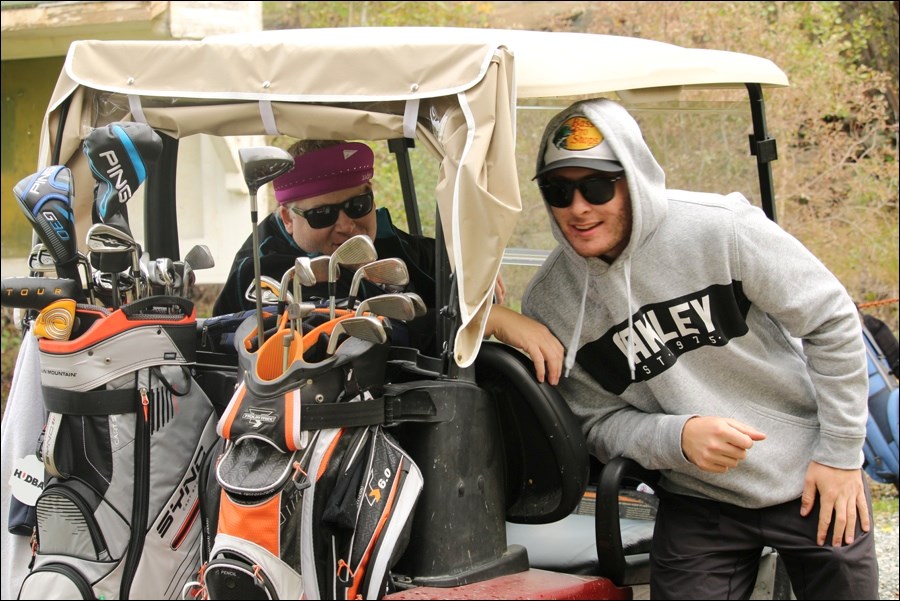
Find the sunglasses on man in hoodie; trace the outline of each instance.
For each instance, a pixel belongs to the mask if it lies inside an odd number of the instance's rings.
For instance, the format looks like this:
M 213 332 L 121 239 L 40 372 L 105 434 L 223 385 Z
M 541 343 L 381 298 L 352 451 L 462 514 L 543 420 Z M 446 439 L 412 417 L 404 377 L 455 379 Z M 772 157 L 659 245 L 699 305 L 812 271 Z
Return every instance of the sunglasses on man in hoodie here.
M 615 195 L 615 183 L 622 179 L 622 175 L 615 176 L 601 175 L 592 175 L 578 180 L 570 180 L 559 178 L 546 178 L 541 180 L 538 185 L 545 202 L 556 208 L 568 208 L 573 201 L 575 189 L 579 191 L 588 203 L 595 205 L 602 205 L 610 201 Z

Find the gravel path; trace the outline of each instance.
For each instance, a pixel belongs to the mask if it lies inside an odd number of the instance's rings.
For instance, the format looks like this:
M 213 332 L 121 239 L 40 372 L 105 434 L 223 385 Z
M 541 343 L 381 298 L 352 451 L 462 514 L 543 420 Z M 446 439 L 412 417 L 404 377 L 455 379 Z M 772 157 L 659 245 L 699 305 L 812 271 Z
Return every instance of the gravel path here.
M 900 599 L 900 583 L 898 577 L 898 564 L 898 540 L 900 536 L 900 528 L 898 528 L 898 513 L 897 506 L 895 503 L 893 513 L 880 513 L 876 516 L 875 529 L 875 536 L 879 565 L 879 598 L 883 600 L 895 600 Z

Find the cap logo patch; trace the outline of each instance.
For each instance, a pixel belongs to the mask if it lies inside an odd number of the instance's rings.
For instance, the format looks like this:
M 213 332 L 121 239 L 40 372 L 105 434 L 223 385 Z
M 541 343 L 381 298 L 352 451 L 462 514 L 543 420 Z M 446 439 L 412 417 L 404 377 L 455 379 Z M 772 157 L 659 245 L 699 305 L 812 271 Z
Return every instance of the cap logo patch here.
M 559 126 L 554 135 L 552 141 L 553 146 L 562 150 L 575 151 L 591 149 L 602 143 L 604 139 L 600 132 L 588 118 L 581 116 L 575 116 L 569 118 Z

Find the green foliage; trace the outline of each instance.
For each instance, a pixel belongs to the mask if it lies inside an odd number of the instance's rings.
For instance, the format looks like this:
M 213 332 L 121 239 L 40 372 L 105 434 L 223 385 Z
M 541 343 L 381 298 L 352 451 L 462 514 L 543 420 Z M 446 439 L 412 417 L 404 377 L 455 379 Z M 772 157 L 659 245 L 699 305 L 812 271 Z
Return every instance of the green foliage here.
M 21 342 L 21 332 L 15 325 L 12 310 L 4 308 L 2 312 L 2 320 L 0 320 L 0 364 L 3 377 L 0 386 L 0 415 L 4 411 L 10 389 L 13 371 Z
M 358 0 L 345 2 L 329 1 L 306 1 L 264 2 L 264 29 L 316 28 L 325 27 L 396 26 L 477 26 L 477 6 L 475 2 L 436 2 L 372 1 Z

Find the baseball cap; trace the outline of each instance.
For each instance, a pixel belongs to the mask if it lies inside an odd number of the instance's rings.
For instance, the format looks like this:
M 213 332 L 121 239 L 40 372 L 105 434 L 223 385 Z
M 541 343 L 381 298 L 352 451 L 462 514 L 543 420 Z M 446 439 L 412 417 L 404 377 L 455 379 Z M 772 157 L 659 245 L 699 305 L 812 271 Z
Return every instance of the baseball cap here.
M 564 120 L 547 141 L 543 159 L 543 165 L 534 177 L 538 177 L 549 171 L 564 167 L 583 167 L 613 174 L 623 172 L 624 169 L 607 141 L 594 124 L 585 115 L 573 115 Z

